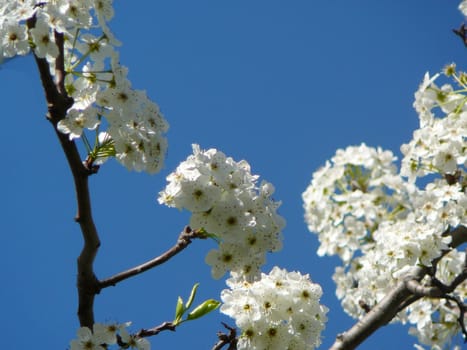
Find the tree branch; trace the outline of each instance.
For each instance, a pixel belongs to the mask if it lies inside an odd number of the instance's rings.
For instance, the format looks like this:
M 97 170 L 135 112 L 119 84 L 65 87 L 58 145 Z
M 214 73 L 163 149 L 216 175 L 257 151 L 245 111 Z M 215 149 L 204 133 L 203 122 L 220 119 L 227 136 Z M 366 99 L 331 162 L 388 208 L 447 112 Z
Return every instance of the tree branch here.
M 453 31 L 456 35 L 460 37 L 466 47 L 467 47 L 467 28 L 465 24 L 463 24 L 458 28 L 460 29 L 453 29 Z
M 466 329 L 464 320 L 467 309 L 464 303 L 457 297 L 447 295 L 447 296 L 444 297 L 447 299 L 455 302 L 459 310 L 459 316 L 457 319 L 459 323 L 464 339 L 464 343 L 467 342 L 467 329 Z
M 117 343 L 120 347 L 120 349 L 137 348 L 139 349 L 139 347 L 132 343 L 135 339 L 152 336 L 156 335 L 162 331 L 169 330 L 174 332 L 177 325 L 171 322 L 165 322 L 160 325 L 154 327 L 150 329 L 142 329 L 135 334 L 130 336 L 129 343 L 125 342 L 122 338 L 121 335 L 117 335 Z
M 54 32 L 55 42 L 59 49 L 59 54 L 55 61 L 55 68 L 56 88 L 58 93 L 64 96 L 67 96 L 65 88 L 65 79 L 64 56 L 64 38 L 63 33 Z
M 383 299 L 364 316 L 352 327 L 347 331 L 337 336 L 335 343 L 331 346 L 330 350 L 349 350 L 355 348 L 364 341 L 378 329 L 385 325 L 393 319 L 401 309 L 401 305 L 407 306 L 421 298 L 423 293 L 419 295 L 414 294 L 415 291 L 427 291 L 413 287 L 416 283 L 421 281 L 428 272 L 428 269 L 424 267 L 414 267 L 413 271 L 403 280 L 398 283 L 391 292 L 386 295 Z M 450 247 L 455 248 L 463 243 L 467 242 L 467 228 L 464 226 L 459 226 L 450 232 L 452 239 Z M 455 282 L 460 284 L 460 279 L 455 278 Z M 442 255 L 443 256 L 450 251 L 444 251 Z M 451 283 L 451 287 L 455 288 L 454 283 Z M 440 258 L 434 259 L 438 261 Z
M 77 262 L 78 268 L 77 285 L 79 302 L 78 315 L 81 326 L 88 326 L 91 330 L 94 323 L 93 305 L 95 295 L 100 290 L 97 288 L 98 282 L 93 270 L 93 263 L 100 245 L 100 240 L 92 216 L 91 203 L 88 184 L 88 177 L 94 172 L 83 165 L 76 144 L 65 135 L 58 131 L 57 126 L 58 122 L 66 116 L 67 111 L 73 104 L 73 99 L 67 95 L 64 86 L 64 57 L 63 34 L 55 33 L 55 40 L 60 52 L 55 61 L 56 67 L 55 80 L 50 73 L 49 65 L 46 59 L 34 56 L 39 73 L 46 99 L 48 109 L 47 118 L 53 126 L 67 160 L 73 176 L 77 201 L 77 212 L 75 220 L 79 223 L 84 241 L 83 247 Z M 35 26 L 36 19 L 33 17 L 27 21 L 28 27 L 31 28 Z
M 228 325 L 223 322 L 222 321 L 222 325 L 228 330 L 229 330 L 229 334 L 221 333 L 223 332 L 218 332 L 217 337 L 218 335 L 219 340 L 213 347 L 211 350 L 221 350 L 225 345 L 229 344 L 229 346 L 226 350 L 236 350 L 237 346 L 236 329 L 233 327 L 228 326 Z
M 162 331 L 168 330 L 173 331 L 177 330 L 176 329 L 176 325 L 174 323 L 170 322 L 165 322 L 160 325 L 152 328 L 150 329 L 142 329 L 134 335 L 139 338 L 143 337 L 147 337 L 156 335 Z
M 333 350 L 354 349 L 378 329 L 392 320 L 397 314 L 399 305 L 411 296 L 411 292 L 407 289 L 405 281 L 400 281 L 391 292 L 387 295 L 349 330 L 344 333 L 338 335 L 336 341 L 330 349 Z M 425 269 L 421 268 L 415 268 L 411 277 L 418 280 L 422 279 L 425 273 Z
M 197 238 L 207 238 L 200 230 L 193 230 L 189 227 L 187 225 L 180 234 L 178 239 L 175 245 L 164 253 L 142 264 L 112 276 L 99 282 L 99 290 L 103 289 L 110 286 L 114 286 L 118 283 L 131 277 L 135 276 L 148 270 L 165 262 L 182 251 L 190 244 L 192 239 Z

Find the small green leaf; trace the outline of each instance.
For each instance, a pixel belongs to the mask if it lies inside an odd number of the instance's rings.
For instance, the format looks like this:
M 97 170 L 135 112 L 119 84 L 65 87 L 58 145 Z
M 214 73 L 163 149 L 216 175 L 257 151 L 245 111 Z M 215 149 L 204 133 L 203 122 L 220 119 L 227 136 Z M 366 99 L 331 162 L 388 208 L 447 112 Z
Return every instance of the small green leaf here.
M 196 295 L 197 290 L 199 285 L 199 283 L 196 283 L 193 287 L 191 291 L 191 293 L 187 302 L 185 305 L 186 310 L 187 309 L 190 308 L 193 302 Z
M 204 302 L 198 306 L 192 311 L 187 315 L 187 320 L 193 320 L 203 316 L 216 309 L 222 304 L 218 301 L 213 299 L 209 299 Z
M 183 304 L 183 299 L 180 297 L 178 297 L 178 299 L 176 307 L 175 320 L 172 322 L 176 325 L 179 324 L 184 313 L 185 313 L 186 309 Z

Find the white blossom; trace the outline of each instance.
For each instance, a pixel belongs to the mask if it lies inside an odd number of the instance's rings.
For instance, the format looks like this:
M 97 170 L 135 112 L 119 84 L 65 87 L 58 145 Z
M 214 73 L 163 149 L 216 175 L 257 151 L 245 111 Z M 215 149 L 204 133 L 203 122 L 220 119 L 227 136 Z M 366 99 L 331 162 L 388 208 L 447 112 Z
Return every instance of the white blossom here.
M 3 56 L 6 57 L 12 57 L 16 55 L 24 55 L 28 53 L 30 49 L 27 34 L 27 30 L 26 25 L 18 23 L 9 21 L 5 21 L 0 27 L 0 47 L 2 48 Z
M 242 331 L 237 347 L 239 349 L 269 349 L 273 350 L 292 349 L 314 349 L 321 344 L 320 336 L 327 320 L 326 315 L 328 309 L 319 303 L 322 291 L 320 286 L 311 282 L 308 275 L 302 275 L 297 272 L 288 272 L 275 266 L 269 274 L 262 274 L 260 279 L 250 283 L 233 278 L 226 280 L 229 288 L 222 291 L 221 296 L 222 301 L 221 312 L 235 319 L 236 324 Z
M 73 108 L 68 111 L 65 119 L 60 120 L 56 128 L 63 133 L 68 134 L 70 140 L 80 137 L 84 129 L 94 130 L 98 126 L 99 122 L 97 116 L 97 112 L 92 106 L 84 110 L 78 110 Z
M 431 267 L 436 263 L 436 279 L 448 285 L 460 274 L 466 255 L 450 247 L 452 237 L 448 233 L 461 225 L 466 226 L 467 200 L 465 182 L 467 123 L 467 101 L 465 80 L 456 73 L 453 63 L 447 76 L 453 78 L 454 84 L 444 84 L 439 87 L 434 82 L 441 80 L 441 74 L 426 75 L 415 95 L 414 107 L 419 116 L 420 126 L 413 134 L 412 140 L 400 148 L 404 156 L 401 162 L 401 169 L 398 173 L 391 153 L 362 145 L 337 151 L 335 156 L 314 174 L 310 184 L 303 194 L 306 221 L 310 230 L 317 234 L 321 244 L 318 250 L 319 255 L 339 255 L 344 265 L 336 268 L 333 278 L 337 286 L 336 293 L 347 313 L 356 318 L 362 317 L 416 267 L 424 266 Z M 410 322 L 413 326 L 409 331 L 421 343 L 435 349 L 445 349 L 460 330 L 458 318 L 461 313 L 456 304 L 446 299 L 422 298 L 397 315 L 391 322 Z M 467 282 L 462 282 L 452 294 L 461 300 L 467 300 Z M 427 277 L 421 281 L 422 285 L 431 283 Z
M 467 0 L 462 0 L 459 6 L 459 10 L 463 13 L 464 16 L 467 16 Z
M 118 339 L 118 343 L 124 347 L 122 348 L 128 348 L 140 350 L 150 350 L 150 343 L 145 338 L 137 337 L 129 333 L 127 329 L 131 324 L 131 322 L 121 324 L 113 323 L 108 324 L 94 323 L 92 332 L 88 327 L 80 327 L 77 332 L 77 339 L 73 339 L 70 343 L 71 350 L 105 350 L 114 348 L 110 346 L 117 344 L 117 337 Z
M 33 41 L 35 45 L 34 50 L 35 54 L 40 58 L 46 58 L 50 62 L 58 56 L 59 51 L 52 33 L 49 26 L 45 21 L 37 20 L 34 28 L 30 29 L 31 36 Z
M 190 227 L 203 230 L 216 236 L 219 242 L 219 248 L 209 252 L 205 261 L 212 266 L 212 274 L 214 278 L 219 278 L 229 271 L 236 276 L 243 276 L 250 279 L 259 274 L 260 266 L 264 264 L 266 251 L 278 251 L 282 247 L 281 238 L 281 231 L 285 224 L 285 220 L 276 213 L 280 204 L 272 199 L 274 186 L 264 181 L 257 185 L 258 176 L 251 174 L 249 164 L 245 161 L 237 162 L 214 148 L 202 152 L 198 145 L 193 145 L 193 154 L 178 166 L 176 170 L 167 177 L 168 184 L 164 190 L 159 193 L 159 203 L 180 209 L 185 209 L 191 212 Z

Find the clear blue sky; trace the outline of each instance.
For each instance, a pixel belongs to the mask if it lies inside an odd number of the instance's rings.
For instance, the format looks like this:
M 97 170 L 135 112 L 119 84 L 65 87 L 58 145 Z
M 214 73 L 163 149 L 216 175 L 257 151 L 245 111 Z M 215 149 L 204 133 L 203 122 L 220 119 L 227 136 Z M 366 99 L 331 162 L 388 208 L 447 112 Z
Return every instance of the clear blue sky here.
M 309 273 L 324 289 L 323 303 L 331 309 L 322 348 L 327 348 L 353 321 L 341 311 L 331 278 L 336 260 L 316 257 L 317 240 L 307 229 L 303 219 L 301 196 L 315 170 L 339 148 L 363 142 L 392 150 L 399 156 L 399 146 L 409 140 L 419 121 L 412 107 L 413 94 L 426 71 L 434 72 L 454 60 L 461 69 L 466 50 L 450 30 L 459 26 L 463 19 L 457 8 L 459 1 L 431 0 L 394 1 L 342 0 L 169 1 L 116 1 L 116 15 L 110 26 L 124 45 L 120 48 L 122 63 L 129 67 L 129 76 L 135 88 L 144 89 L 160 106 L 170 125 L 168 159 L 163 172 L 155 176 L 128 172 L 114 161 L 107 164 L 91 180 L 94 215 L 103 242 L 95 266 L 98 277 L 104 278 L 156 256 L 174 244 L 180 231 L 187 222 L 187 213 L 159 206 L 155 198 L 165 184 L 165 178 L 191 151 L 191 143 L 198 143 L 205 149 L 215 147 L 237 160 L 245 159 L 252 165 L 252 171 L 277 186 L 275 199 L 284 201 L 280 211 L 287 221 L 283 251 L 268 256 L 267 272 L 274 265 Z M 0 142 L 2 150 L 0 215 L 2 282 L 0 290 L 0 321 L 3 349 L 66 349 L 77 328 L 76 260 L 82 245 L 80 232 L 73 220 L 76 208 L 71 175 L 52 129 L 45 119 L 46 107 L 33 60 L 30 56 L 10 61 L 0 68 L 2 118 L 5 122 Z M 186 251 L 165 265 L 102 292 L 96 299 L 96 321 L 133 321 L 135 330 L 172 320 L 177 295 L 186 297 L 193 283 L 200 282 L 199 299 L 217 298 L 225 285 L 223 280 L 213 281 L 203 258 L 212 246 L 209 242 L 195 241 Z M 185 324 L 174 333 L 164 333 L 151 339 L 152 349 L 211 349 L 222 321 L 234 322 L 216 313 L 200 321 Z M 415 339 L 406 336 L 407 327 L 389 326 L 381 330 L 360 349 L 411 349 Z

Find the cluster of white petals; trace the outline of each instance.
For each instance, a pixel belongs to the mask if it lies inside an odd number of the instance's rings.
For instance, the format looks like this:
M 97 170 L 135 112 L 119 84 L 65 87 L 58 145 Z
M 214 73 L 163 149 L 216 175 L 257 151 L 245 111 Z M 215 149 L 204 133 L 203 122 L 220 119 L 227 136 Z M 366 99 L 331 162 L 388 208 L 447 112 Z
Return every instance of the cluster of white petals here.
M 251 174 L 249 164 L 245 161 L 236 162 L 225 154 L 215 149 L 201 151 L 198 145 L 193 145 L 193 154 L 178 166 L 176 170 L 167 177 L 168 184 L 164 190 L 160 192 L 158 201 L 169 206 L 191 211 L 190 226 L 195 229 L 202 229 L 209 234 L 215 235 L 219 242 L 219 247 L 210 251 L 205 260 L 212 268 L 212 274 L 214 278 L 221 278 L 228 270 L 235 276 L 243 278 L 252 278 L 259 275 L 260 267 L 265 261 L 265 253 L 279 250 L 282 246 L 282 240 L 281 231 L 285 225 L 284 219 L 276 213 L 280 204 L 272 199 L 274 188 L 270 183 L 263 181 L 257 185 L 258 176 Z
M 462 0 L 460 4 L 459 5 L 459 9 L 465 17 L 466 15 L 467 17 L 467 0 Z
M 77 339 L 73 339 L 70 343 L 70 350 L 106 350 L 111 349 L 113 345 L 117 346 L 117 340 L 118 342 L 119 349 L 127 349 L 150 350 L 150 343 L 144 338 L 135 337 L 128 332 L 127 328 L 132 323 L 128 322 L 123 324 L 108 324 L 94 323 L 92 332 L 88 327 L 82 327 L 77 330 Z
M 63 56 L 65 68 L 65 89 L 74 101 L 65 118 L 58 123 L 57 128 L 71 139 L 85 137 L 84 130 L 95 130 L 104 134 L 95 140 L 104 139 L 105 143 L 97 142 L 93 147 L 85 140 L 92 162 L 102 162 L 109 156 L 115 156 L 117 160 L 130 170 L 143 171 L 150 173 L 158 172 L 162 168 L 167 148 L 167 142 L 164 136 L 169 127 L 158 106 L 147 97 L 144 91 L 134 90 L 127 78 L 127 69 L 119 63 L 119 56 L 115 48 L 119 43 L 110 30 L 107 23 L 113 16 L 112 0 L 66 0 L 42 1 L 28 0 L 16 1 L 0 0 L 0 56 L 7 58 L 17 55 L 24 55 L 32 50 L 37 57 L 46 59 L 50 67 L 50 74 L 55 75 L 55 61 L 60 52 L 55 38 L 57 33 L 63 36 Z
M 269 274 L 262 274 L 261 279 L 251 283 L 232 278 L 227 281 L 229 288 L 224 290 L 221 295 L 222 301 L 221 312 L 235 319 L 236 324 L 242 332 L 237 345 L 237 349 L 297 350 L 314 349 L 321 344 L 320 334 L 325 327 L 327 308 L 319 303 L 323 291 L 320 286 L 311 282 L 308 275 L 302 275 L 297 272 L 288 272 L 275 266 Z
M 356 318 L 361 317 L 381 300 L 403 278 L 416 266 L 430 267 L 436 261 L 436 278 L 447 285 L 462 271 L 465 255 L 450 247 L 452 236 L 446 233 L 458 227 L 467 226 L 466 166 L 467 110 L 467 81 L 465 73 L 456 73 L 454 64 L 445 68 L 445 75 L 454 80 L 455 84 L 445 84 L 439 88 L 434 84 L 441 74 L 431 77 L 427 74 L 415 95 L 414 107 L 419 115 L 420 129 L 416 130 L 410 143 L 402 146 L 403 159 L 399 174 L 394 163 L 395 159 L 391 152 L 362 145 L 337 151 L 335 156 L 313 175 L 310 185 L 303 194 L 305 218 L 310 231 L 316 233 L 321 244 L 318 251 L 319 255 L 338 255 L 343 262 L 343 266 L 337 267 L 333 278 L 337 286 L 336 293 L 347 313 Z M 461 324 L 457 321 L 462 311 L 451 300 L 422 298 L 399 314 L 397 320 L 412 323 L 410 333 L 418 337 L 418 341 L 435 349 L 443 349 L 461 329 Z M 463 282 L 456 288 L 454 295 L 461 301 L 467 300 L 467 283 Z M 432 179 L 418 180 L 431 173 Z M 427 280 L 421 283 L 431 283 Z
M 372 240 L 372 233 L 377 229 L 381 222 L 390 218 L 394 220 L 404 217 L 406 211 L 405 207 L 409 189 L 401 177 L 397 174 L 394 162 L 395 158 L 391 152 L 372 148 L 362 144 L 358 147 L 351 146 L 344 150 L 338 150 L 335 156 L 314 174 L 311 183 L 302 196 L 304 203 L 306 221 L 311 232 L 317 232 L 321 244 L 318 251 L 318 255 L 337 255 L 346 263 L 350 261 L 356 251 L 362 249 L 362 243 L 371 244 Z
M 431 77 L 427 73 L 415 96 L 414 107 L 419 114 L 420 128 L 414 131 L 412 140 L 407 144 L 402 145 L 401 150 L 404 155 L 402 161 L 401 174 L 408 177 L 412 181 L 429 174 L 436 173 L 444 175 L 455 175 L 460 167 L 465 167 L 467 159 L 467 148 L 465 144 L 467 133 L 467 118 L 466 95 L 465 90 L 467 86 L 465 79 L 455 73 L 451 74 L 456 86 L 446 83 L 439 87 L 434 82 L 442 77 L 439 73 Z M 454 65 L 447 68 L 447 70 L 455 69 Z M 455 91 L 458 86 L 459 90 Z
M 452 300 L 440 299 L 432 299 L 424 298 L 409 307 L 408 321 L 415 326 L 409 329 L 410 334 L 416 336 L 421 344 L 429 345 L 432 350 L 442 350 L 453 346 L 452 341 L 455 336 L 459 337 L 460 328 L 458 320 L 460 311 Z M 453 250 L 438 263 L 436 277 L 445 284 L 451 283 L 455 277 L 461 273 L 466 260 L 466 253 Z M 467 298 L 467 282 L 465 281 L 456 288 L 456 294 L 461 302 L 465 302 Z M 467 316 L 464 316 L 464 323 L 467 323 Z

